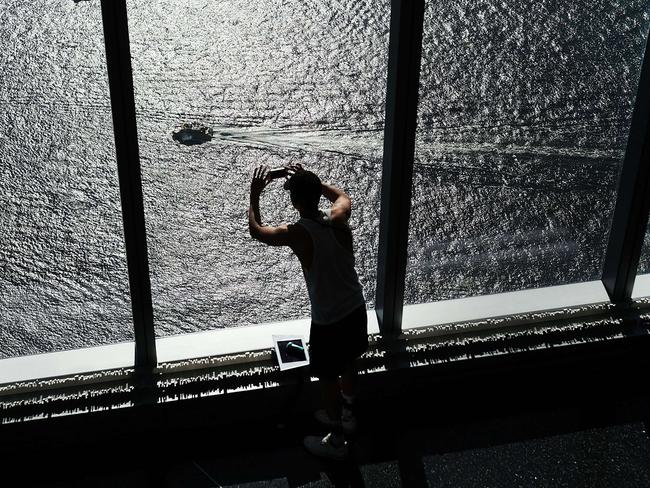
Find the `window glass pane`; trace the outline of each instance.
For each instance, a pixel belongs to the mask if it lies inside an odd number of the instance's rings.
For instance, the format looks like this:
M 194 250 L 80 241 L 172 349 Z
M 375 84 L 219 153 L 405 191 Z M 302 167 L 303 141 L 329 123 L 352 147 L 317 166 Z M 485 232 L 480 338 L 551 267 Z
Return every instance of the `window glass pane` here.
M 632 295 L 633 299 L 650 297 L 650 232 L 647 228 L 642 248 Z
M 615 201 L 618 177 L 623 159 L 648 28 L 648 1 L 605 2 L 544 0 L 535 2 L 481 0 L 469 2 L 457 0 L 446 2 L 426 2 L 423 53 L 406 290 L 406 303 L 418 303 L 600 279 L 602 265 Z
M 645 236 L 637 272 L 638 275 L 643 274 L 650 274 L 650 233 L 647 229 Z
M 105 57 L 99 2 L 46 1 L 42 2 L 15 1 L 0 10 L 1 41 L 0 114 L 0 237 L 0 358 L 100 345 L 133 339 L 129 294 Z
M 274 167 L 298 161 L 350 194 L 354 203 L 352 221 L 359 273 L 369 306 L 373 307 L 375 280 L 389 12 L 389 1 L 321 0 L 314 2 L 268 0 L 251 2 L 242 0 L 212 2 L 172 1 L 141 2 L 128 1 L 148 237 L 156 332 L 161 335 L 300 318 L 309 315 L 308 296 L 298 261 L 287 248 L 270 248 L 252 240 L 248 232 L 247 210 L 251 170 L 261 163 Z M 275 182 L 263 193 L 261 211 L 264 223 L 294 222 L 298 218 L 279 182 Z M 188 146 L 172 138 L 174 130 L 191 123 L 213 130 L 211 141 Z

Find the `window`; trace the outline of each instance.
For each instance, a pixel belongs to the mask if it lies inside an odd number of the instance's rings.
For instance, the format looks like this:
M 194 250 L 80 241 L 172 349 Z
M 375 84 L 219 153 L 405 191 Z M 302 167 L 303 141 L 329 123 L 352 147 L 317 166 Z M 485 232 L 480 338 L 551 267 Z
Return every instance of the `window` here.
M 648 230 L 646 233 L 637 270 L 637 274 L 634 285 L 632 296 L 634 298 L 644 298 L 650 296 L 650 240 Z
M 566 2 L 480 2 L 470 4 L 458 2 L 428 2 L 425 15 L 422 67 L 405 303 L 419 303 L 588 281 L 599 280 L 614 208 L 619 173 L 623 160 L 647 34 L 649 4 L 638 1 L 620 3 Z
M 302 318 L 309 314 L 308 296 L 297 259 L 286 249 L 268 248 L 250 239 L 247 223 L 248 191 L 253 167 L 260 163 L 274 167 L 298 161 L 348 192 L 354 200 L 353 219 L 358 269 L 370 307 L 374 304 L 385 88 L 390 3 L 347 1 L 323 8 L 297 1 L 259 3 L 246 1 L 222 2 L 164 1 L 153 5 L 129 0 L 129 18 L 156 332 L 158 336 Z M 261 209 L 264 222 L 274 224 L 298 220 L 287 196 L 276 181 L 263 194 Z M 210 141 L 189 146 L 172 138 L 172 133 L 190 123 L 195 135 L 213 130 Z
M 133 340 L 129 294 L 111 116 L 100 11 L 97 3 L 49 2 L 45 5 L 17 2 L 0 14 L 5 48 L 0 51 L 0 65 L 4 68 L 0 84 L 0 154 L 2 161 L 0 183 L 0 263 L 0 308 L 2 319 L 0 330 L 0 358 L 66 350 Z

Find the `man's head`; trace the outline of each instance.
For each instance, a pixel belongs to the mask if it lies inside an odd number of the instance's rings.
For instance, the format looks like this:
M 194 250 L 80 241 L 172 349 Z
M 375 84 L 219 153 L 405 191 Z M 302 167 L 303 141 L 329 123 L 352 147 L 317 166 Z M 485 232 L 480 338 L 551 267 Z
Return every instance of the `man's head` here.
M 322 185 L 320 180 L 317 175 L 310 171 L 303 170 L 295 172 L 284 185 L 285 189 L 290 190 L 291 201 L 295 208 L 304 211 L 313 211 L 318 209 L 318 205 L 322 192 Z

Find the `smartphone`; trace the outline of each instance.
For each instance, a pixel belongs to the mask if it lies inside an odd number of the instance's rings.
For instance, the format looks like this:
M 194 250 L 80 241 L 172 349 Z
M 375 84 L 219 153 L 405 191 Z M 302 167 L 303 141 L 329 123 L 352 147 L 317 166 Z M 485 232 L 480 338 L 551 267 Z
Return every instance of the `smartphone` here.
M 280 178 L 284 177 L 288 175 L 288 169 L 284 167 L 279 167 L 281 168 L 277 168 L 271 169 L 268 173 L 268 177 L 272 179 Z

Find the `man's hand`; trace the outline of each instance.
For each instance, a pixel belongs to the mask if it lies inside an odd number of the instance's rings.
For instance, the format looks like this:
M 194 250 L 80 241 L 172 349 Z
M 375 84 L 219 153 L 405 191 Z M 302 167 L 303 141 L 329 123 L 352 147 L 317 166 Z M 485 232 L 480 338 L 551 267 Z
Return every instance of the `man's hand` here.
M 298 163 L 293 163 L 286 166 L 287 170 L 292 174 L 304 170 L 302 164 Z
M 265 165 L 260 165 L 254 170 L 253 177 L 251 184 L 251 199 L 259 199 L 262 192 L 271 180 L 268 176 L 269 167 Z

